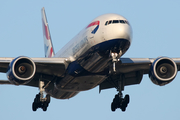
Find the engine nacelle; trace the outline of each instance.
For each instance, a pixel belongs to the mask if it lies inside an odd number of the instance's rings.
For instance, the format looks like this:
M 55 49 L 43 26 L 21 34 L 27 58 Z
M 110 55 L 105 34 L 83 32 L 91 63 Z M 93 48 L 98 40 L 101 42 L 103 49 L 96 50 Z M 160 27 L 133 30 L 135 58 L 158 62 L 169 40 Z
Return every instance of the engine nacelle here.
M 9 66 L 7 73 L 7 77 L 12 84 L 19 85 L 26 84 L 32 80 L 34 76 L 36 71 L 36 67 L 34 62 L 29 58 L 27 57 L 21 56 L 19 57 L 18 57 L 13 60 L 12 61 Z
M 171 82 L 176 76 L 177 72 L 177 66 L 175 62 L 171 59 L 166 57 L 159 57 L 161 58 L 157 58 L 152 64 L 150 70 L 149 77 L 154 84 L 162 86 L 167 84 Z

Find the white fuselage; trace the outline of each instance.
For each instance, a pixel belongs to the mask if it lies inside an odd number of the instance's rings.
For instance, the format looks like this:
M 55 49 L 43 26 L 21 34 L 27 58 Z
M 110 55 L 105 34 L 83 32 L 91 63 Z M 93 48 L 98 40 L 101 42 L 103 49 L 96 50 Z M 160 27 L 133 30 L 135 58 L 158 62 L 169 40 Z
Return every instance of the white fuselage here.
M 130 25 L 129 24 L 117 23 L 112 23 L 108 25 L 105 25 L 106 21 L 115 20 L 123 20 L 127 21 L 125 18 L 119 15 L 115 14 L 105 14 L 94 19 L 91 23 L 92 23 L 95 21 L 99 21 L 99 28 L 95 34 L 90 33 L 95 29 L 97 25 L 91 26 L 87 28 L 87 27 L 80 31 L 78 35 L 77 35 L 71 40 L 60 50 L 57 53 L 54 57 L 61 57 L 70 58 L 71 62 L 75 60 L 81 55 L 90 48 L 95 45 L 109 40 L 117 39 L 117 38 L 129 40 L 131 43 L 132 37 L 132 30 Z M 74 49 L 72 48 L 75 48 L 79 50 L 73 51 Z M 83 42 L 83 44 L 80 43 Z M 78 46 L 76 45 L 80 45 Z M 77 46 L 77 48 L 75 47 Z
M 66 71 L 61 79 L 56 80 L 54 89 L 52 90 L 50 89 L 46 91 L 52 96 L 56 98 L 63 99 L 67 99 L 72 97 L 76 95 L 80 91 L 88 90 L 94 88 L 102 82 L 107 78 L 107 67 L 110 62 L 109 62 L 112 58 L 109 57 L 110 52 L 122 53 L 117 56 L 121 57 L 128 49 L 131 43 L 132 37 L 132 30 L 130 25 L 128 21 L 123 17 L 119 15 L 115 14 L 106 14 L 101 16 L 100 16 L 95 19 L 81 31 L 59 51 L 55 55 L 54 57 L 68 58 L 69 64 L 67 67 Z

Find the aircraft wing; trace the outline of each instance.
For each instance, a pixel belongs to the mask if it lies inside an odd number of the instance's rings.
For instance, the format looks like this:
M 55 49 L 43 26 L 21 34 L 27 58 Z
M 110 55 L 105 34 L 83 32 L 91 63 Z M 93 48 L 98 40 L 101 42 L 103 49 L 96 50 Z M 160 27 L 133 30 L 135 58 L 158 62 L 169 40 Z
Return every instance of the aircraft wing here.
M 116 86 L 119 79 L 123 79 L 124 81 L 124 86 L 139 84 L 140 84 L 141 81 L 144 74 L 149 74 L 150 72 L 151 67 L 153 63 L 154 63 L 160 59 L 161 59 L 161 57 L 159 58 L 120 58 L 120 59 L 116 64 L 116 73 L 113 74 L 109 77 L 103 82 L 99 85 L 100 89 L 100 91 L 104 89 L 112 88 L 116 88 L 119 86 Z M 176 64 L 177 70 L 178 71 L 180 71 L 180 58 L 166 58 L 172 61 Z M 162 57 L 162 59 L 165 58 L 167 57 Z M 112 69 L 112 66 L 111 67 Z
M 65 63 L 66 58 L 31 58 L 34 63 L 35 63 L 36 67 L 36 72 L 34 77 L 32 81 L 31 79 L 31 82 L 26 85 L 33 86 L 38 87 L 38 86 L 37 82 L 34 82 L 38 80 L 40 74 L 45 75 L 47 76 L 45 77 L 52 76 L 61 76 L 65 71 L 65 65 L 66 61 Z M 5 73 L 7 72 L 9 65 L 13 59 L 16 59 L 14 58 L 0 58 L 0 72 Z M 12 84 L 9 81 L 5 80 L 0 80 L 0 84 Z

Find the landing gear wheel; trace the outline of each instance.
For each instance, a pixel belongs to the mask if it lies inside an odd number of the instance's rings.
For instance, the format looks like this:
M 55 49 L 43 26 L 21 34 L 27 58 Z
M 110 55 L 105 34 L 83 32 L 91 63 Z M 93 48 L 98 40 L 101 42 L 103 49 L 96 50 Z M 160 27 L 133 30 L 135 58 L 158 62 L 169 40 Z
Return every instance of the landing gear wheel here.
M 113 101 L 111 104 L 111 110 L 114 112 L 116 109 Z
M 48 103 L 44 103 L 42 109 L 44 110 L 42 111 L 47 111 Z
M 126 107 L 128 106 L 122 106 L 121 110 L 124 112 L 126 111 Z
M 130 101 L 130 96 L 129 95 L 125 95 L 124 101 L 128 104 Z
M 46 102 L 49 103 L 50 103 L 50 95 L 48 93 L 46 96 Z
M 32 110 L 35 111 L 38 109 L 40 102 L 40 95 L 38 93 L 35 98 L 33 103 L 32 104 Z
M 37 106 L 35 102 L 33 102 L 32 106 L 32 110 L 35 111 L 37 110 Z
M 40 96 L 41 95 L 37 94 L 34 100 L 35 103 L 40 103 Z
M 121 109 L 123 112 L 127 110 L 126 109 L 129 103 L 130 99 L 129 95 L 125 95 L 124 100 L 123 98 Z
M 50 95 L 47 94 L 45 98 L 39 98 L 42 96 L 39 94 L 37 94 L 32 105 L 32 110 L 35 111 L 39 108 L 42 108 L 43 111 L 47 111 L 47 107 L 49 106 L 50 100 Z
M 126 107 L 128 106 L 130 99 L 129 95 L 127 95 L 123 98 L 122 99 L 122 94 L 116 94 L 114 100 L 113 98 L 113 102 L 111 104 L 111 109 L 113 112 L 118 108 L 120 108 L 123 112 L 126 111 Z
M 112 103 L 111 104 L 111 109 L 113 112 L 118 108 L 120 107 L 120 99 L 118 94 L 114 96 L 116 97 L 114 98 Z

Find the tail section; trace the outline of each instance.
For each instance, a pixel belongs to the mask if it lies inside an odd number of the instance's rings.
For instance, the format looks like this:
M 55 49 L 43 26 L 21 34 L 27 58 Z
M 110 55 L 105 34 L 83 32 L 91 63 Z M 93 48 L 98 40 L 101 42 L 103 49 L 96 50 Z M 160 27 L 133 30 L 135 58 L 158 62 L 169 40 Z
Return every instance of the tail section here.
M 54 56 L 54 51 L 53 47 L 50 33 L 48 24 L 46 16 L 44 6 L 41 11 L 42 13 L 42 25 L 43 31 L 44 45 L 45 53 L 45 57 L 49 57 L 49 58 Z

